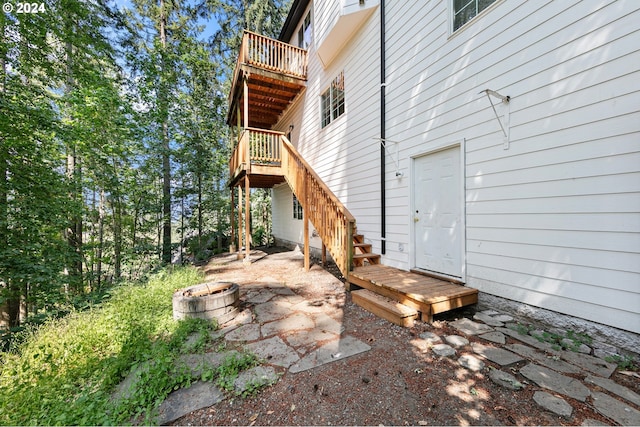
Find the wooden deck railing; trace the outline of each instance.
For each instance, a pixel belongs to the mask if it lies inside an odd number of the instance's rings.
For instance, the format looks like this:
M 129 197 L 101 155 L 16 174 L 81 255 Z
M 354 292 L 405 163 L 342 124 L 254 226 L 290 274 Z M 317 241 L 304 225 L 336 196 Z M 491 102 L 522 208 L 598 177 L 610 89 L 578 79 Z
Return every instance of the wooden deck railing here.
M 232 180 L 244 164 L 245 173 L 251 173 L 251 164 L 273 166 L 273 174 L 284 176 L 295 195 L 302 205 L 308 218 L 315 228 L 341 272 L 347 278 L 352 265 L 354 252 L 353 237 L 355 230 L 355 219 L 352 215 L 296 150 L 283 134 L 279 132 L 248 128 L 243 132 L 229 162 Z
M 238 63 L 244 63 L 256 66 L 268 70 L 285 74 L 304 79 L 306 79 L 307 71 L 307 51 L 298 47 L 251 32 L 245 31 L 243 37 Z
M 251 164 L 279 167 L 281 162 L 281 151 L 282 143 L 280 139 L 284 134 L 280 132 L 251 128 L 246 128 L 241 134 L 238 143 L 232 153 L 229 164 L 230 170 L 230 176 L 233 180 L 243 169 L 251 174 Z M 279 169 L 273 171 L 273 175 L 283 175 Z
M 280 139 L 284 134 L 279 132 L 264 130 L 253 129 L 249 128 L 248 137 L 251 163 L 254 164 L 274 165 L 279 165 L 281 161 L 281 143 Z

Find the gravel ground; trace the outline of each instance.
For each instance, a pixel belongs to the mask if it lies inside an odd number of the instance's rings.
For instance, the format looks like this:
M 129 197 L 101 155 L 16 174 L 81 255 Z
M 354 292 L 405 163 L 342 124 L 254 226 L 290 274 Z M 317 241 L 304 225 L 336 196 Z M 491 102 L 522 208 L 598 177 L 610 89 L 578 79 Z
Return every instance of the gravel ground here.
M 216 405 L 193 412 L 177 420 L 174 425 L 581 425 L 586 420 L 594 420 L 603 425 L 616 425 L 613 421 L 597 413 L 591 404 L 563 397 L 574 409 L 571 418 L 560 417 L 544 409 L 533 401 L 534 391 L 544 390 L 534 384 L 527 384 L 524 390 L 514 391 L 495 384 L 489 379 L 488 369 L 500 367 L 486 360 L 487 368 L 476 373 L 461 367 L 456 359 L 438 357 L 418 343 L 419 334 L 429 331 L 442 336 L 460 334 L 448 324 L 459 317 L 473 317 L 473 307 L 439 315 L 431 325 L 418 321 L 412 329 L 401 328 L 375 316 L 351 302 L 350 294 L 345 291 L 334 266 L 323 269 L 316 264 L 309 273 L 304 271 L 301 259 L 271 249 L 273 254 L 246 267 L 240 262 L 218 264 L 215 259 L 203 268 L 209 280 L 231 280 L 242 284 L 277 279 L 308 300 L 328 303 L 327 309 L 341 312 L 344 333 L 356 337 L 371 346 L 370 351 L 318 367 L 308 371 L 293 374 L 282 368 L 278 368 L 281 378 L 276 384 L 249 398 L 230 398 Z M 615 372 L 610 378 L 638 393 L 640 386 L 638 379 Z M 514 373 L 527 363 L 522 362 L 511 367 Z M 467 337 L 471 343 L 482 340 L 476 337 Z M 471 349 L 458 348 L 460 354 Z M 509 337 L 507 343 L 517 343 Z

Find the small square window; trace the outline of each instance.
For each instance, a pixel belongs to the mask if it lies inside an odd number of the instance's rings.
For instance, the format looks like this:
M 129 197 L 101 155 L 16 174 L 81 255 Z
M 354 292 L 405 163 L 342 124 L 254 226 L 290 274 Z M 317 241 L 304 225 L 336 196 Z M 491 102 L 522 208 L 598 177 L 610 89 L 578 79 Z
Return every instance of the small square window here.
M 293 195 L 293 218 L 295 219 L 302 220 L 303 218 L 303 210 L 302 206 L 299 202 L 295 195 Z

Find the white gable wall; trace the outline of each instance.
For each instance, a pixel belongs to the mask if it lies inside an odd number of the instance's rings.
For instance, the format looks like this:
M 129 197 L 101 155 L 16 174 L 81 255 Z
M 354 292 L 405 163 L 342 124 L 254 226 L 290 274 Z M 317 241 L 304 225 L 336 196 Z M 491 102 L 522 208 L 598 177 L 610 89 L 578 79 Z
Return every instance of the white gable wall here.
M 387 9 L 387 62 L 388 66 L 387 107 L 387 137 L 400 143 L 400 164 L 406 178 L 411 176 L 411 159 L 438 146 L 463 140 L 466 160 L 466 284 L 488 293 L 640 333 L 640 100 L 639 3 L 628 1 L 589 1 L 583 2 L 520 2 L 500 1 L 453 36 L 449 36 L 447 1 L 431 1 L 418 8 L 411 2 L 396 2 Z M 409 269 L 415 266 L 412 254 L 398 250 L 401 243 L 412 248 L 410 178 L 395 179 L 393 163 L 387 163 L 388 209 L 388 253 L 384 262 Z M 486 96 L 478 92 L 488 88 L 510 96 L 510 149 L 503 149 L 503 135 Z
M 374 243 L 374 251 L 380 252 L 380 207 L 379 146 L 377 141 L 373 140 L 380 126 L 379 99 L 379 17 L 377 9 L 362 26 L 325 70 L 316 52 L 316 48 L 321 36 L 325 37 L 337 19 L 341 3 L 329 0 L 319 0 L 310 4 L 314 24 L 312 44 L 309 48 L 307 89 L 285 113 L 275 128 L 287 133 L 293 123 L 292 142 L 306 160 L 356 218 L 358 232 L 364 233 L 370 243 Z M 341 71 L 344 71 L 345 97 L 345 114 L 321 129 L 320 96 Z M 291 231 L 301 226 L 301 221 L 292 220 L 290 196 L 286 197 L 287 187 L 274 190 L 275 198 L 289 204 L 281 206 L 274 202 L 274 219 L 280 211 L 287 213 L 285 219 L 274 220 L 274 235 L 285 239 L 284 234 L 297 234 Z M 321 239 L 312 239 L 311 246 L 317 248 L 321 246 Z M 297 44 L 297 30 L 290 43 Z

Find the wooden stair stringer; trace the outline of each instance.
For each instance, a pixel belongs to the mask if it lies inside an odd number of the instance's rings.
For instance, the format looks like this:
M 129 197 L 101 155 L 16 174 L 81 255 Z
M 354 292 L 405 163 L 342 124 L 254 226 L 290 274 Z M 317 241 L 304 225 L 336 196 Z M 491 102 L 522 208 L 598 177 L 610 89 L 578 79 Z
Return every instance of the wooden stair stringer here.
M 354 234 L 353 237 L 354 254 L 353 259 L 354 266 L 363 266 L 367 264 L 372 265 L 380 264 L 381 258 L 380 254 L 372 253 L 372 245 L 368 243 L 365 243 L 365 239 L 363 235 L 359 234 Z

